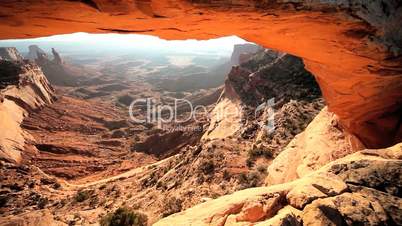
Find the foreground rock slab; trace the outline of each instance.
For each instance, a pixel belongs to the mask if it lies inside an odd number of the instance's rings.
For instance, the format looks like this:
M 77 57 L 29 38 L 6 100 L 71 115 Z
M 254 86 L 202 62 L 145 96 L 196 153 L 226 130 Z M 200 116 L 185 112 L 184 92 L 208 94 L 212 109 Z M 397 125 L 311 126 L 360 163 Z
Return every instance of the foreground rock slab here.
M 361 151 L 332 162 L 312 173 L 292 182 L 266 187 L 261 187 L 244 190 L 203 203 L 180 213 L 175 214 L 160 220 L 155 225 L 256 225 L 393 225 L 402 225 L 402 199 L 400 194 L 402 174 L 402 143 L 387 149 L 369 150 Z

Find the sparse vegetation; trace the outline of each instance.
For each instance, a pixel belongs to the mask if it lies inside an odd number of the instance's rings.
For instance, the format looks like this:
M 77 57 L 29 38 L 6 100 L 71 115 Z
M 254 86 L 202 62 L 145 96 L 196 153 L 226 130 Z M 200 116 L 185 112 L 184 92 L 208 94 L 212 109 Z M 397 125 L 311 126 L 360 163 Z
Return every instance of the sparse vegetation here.
M 223 179 L 227 181 L 229 181 L 231 177 L 230 173 L 228 172 L 230 171 L 224 170 L 223 173 Z
M 99 199 L 98 195 L 94 195 L 94 196 L 90 198 L 90 202 L 89 205 L 90 207 L 95 208 L 99 203 Z
M 0 198 L 0 207 L 2 207 L 6 206 L 6 205 L 8 202 L 10 198 L 9 197 L 5 195 L 1 195 Z
M 148 224 L 148 219 L 146 215 L 142 213 L 138 212 L 136 212 L 128 208 L 124 207 L 121 207 L 112 213 L 110 213 L 103 217 L 100 221 L 100 225 L 103 226 L 147 226 Z
M 170 215 L 181 211 L 182 207 L 182 200 L 175 197 L 171 197 L 165 204 L 163 208 L 163 211 L 162 216 L 165 217 L 169 216 Z
M 157 184 L 159 177 L 156 172 L 157 171 L 152 171 L 148 177 L 142 181 L 142 187 L 144 188 L 154 186 L 156 184 Z
M 260 185 L 261 181 L 261 180 L 260 176 L 258 172 L 251 172 L 247 174 L 243 173 L 239 174 L 238 179 L 239 182 L 242 187 L 243 188 L 247 188 L 256 187 Z
M 57 182 L 55 183 L 54 183 L 52 187 L 57 190 L 57 189 L 61 188 L 61 184 Z
M 78 202 L 82 202 L 86 200 L 90 197 L 91 193 L 89 190 L 81 190 L 80 192 L 79 190 L 75 196 L 75 201 Z
M 207 160 L 202 162 L 201 163 L 199 167 L 199 168 L 203 173 L 207 175 L 213 173 L 214 171 L 215 166 L 213 161 L 211 160 Z
M 39 207 L 37 208 L 44 209 L 49 202 L 48 198 L 46 197 L 43 197 L 39 198 L 37 205 Z
M 261 174 L 265 174 L 267 171 L 267 165 L 258 165 L 257 167 L 257 171 L 261 173 Z
M 246 161 L 247 168 L 248 167 L 250 168 L 254 166 L 254 158 L 249 157 Z
M 273 157 L 273 154 L 271 150 L 263 148 L 253 148 L 248 151 L 248 154 L 251 159 L 252 158 L 264 157 L 268 159 Z

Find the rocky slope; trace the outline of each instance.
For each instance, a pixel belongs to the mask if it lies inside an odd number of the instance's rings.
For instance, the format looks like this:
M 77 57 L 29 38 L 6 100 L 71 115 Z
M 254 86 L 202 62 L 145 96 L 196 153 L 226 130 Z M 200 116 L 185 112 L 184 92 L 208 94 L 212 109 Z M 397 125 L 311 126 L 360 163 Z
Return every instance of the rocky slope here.
M 21 162 L 21 154 L 20 150 L 24 150 L 26 140 L 31 138 L 21 127 L 22 120 L 30 113 L 43 107 L 53 102 L 55 97 L 53 89 L 39 67 L 33 63 L 18 61 L 0 60 L 0 71 L 0 118 L 2 130 L 7 132 L 0 133 L 0 159 L 8 161 Z M 13 51 L 15 56 L 20 56 L 17 51 Z
M 213 112 L 208 130 L 204 135 L 203 139 L 227 138 L 231 136 L 238 137 L 248 140 L 252 140 L 256 145 L 252 148 L 259 152 L 266 153 L 270 156 L 276 156 L 290 141 L 295 135 L 302 132 L 324 105 L 318 85 L 311 74 L 305 70 L 303 62 L 298 57 L 269 50 L 262 50 L 249 57 L 251 58 L 238 66 L 233 67 L 225 82 L 225 89 Z M 275 131 L 267 131 L 267 126 L 271 123 L 275 127 Z M 265 106 L 270 99 L 273 106 Z M 273 119 L 270 123 L 268 119 Z

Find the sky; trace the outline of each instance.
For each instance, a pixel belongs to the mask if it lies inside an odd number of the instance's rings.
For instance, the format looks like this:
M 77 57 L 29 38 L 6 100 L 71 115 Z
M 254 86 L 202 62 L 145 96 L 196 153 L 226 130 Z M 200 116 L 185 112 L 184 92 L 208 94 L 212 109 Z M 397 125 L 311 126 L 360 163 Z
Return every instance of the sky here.
M 231 36 L 208 40 L 164 40 L 155 36 L 135 34 L 91 34 L 79 32 L 70 34 L 28 39 L 0 40 L 0 47 L 16 47 L 21 52 L 27 52 L 29 45 L 35 44 L 46 51 L 50 51 L 52 47 L 56 48 L 59 52 L 66 54 L 72 54 L 81 52 L 100 53 L 111 52 L 124 54 L 130 52 L 147 53 L 156 51 L 167 54 L 180 55 L 207 55 L 228 56 L 232 53 L 233 45 L 237 44 L 246 43 L 246 41 L 236 36 Z

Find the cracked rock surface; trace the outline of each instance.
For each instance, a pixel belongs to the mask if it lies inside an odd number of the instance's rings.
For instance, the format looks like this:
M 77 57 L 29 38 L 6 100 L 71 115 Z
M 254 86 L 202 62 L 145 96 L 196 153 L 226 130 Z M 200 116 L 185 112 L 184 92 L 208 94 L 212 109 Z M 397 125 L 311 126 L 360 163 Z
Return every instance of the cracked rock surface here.
M 243 190 L 196 206 L 183 212 L 172 215 L 159 221 L 154 225 L 249 225 L 253 224 L 258 225 L 402 225 L 402 212 L 401 185 L 402 157 L 402 143 L 387 149 L 367 150 L 358 152 L 332 162 L 313 173 L 292 182 L 266 187 L 261 187 Z

